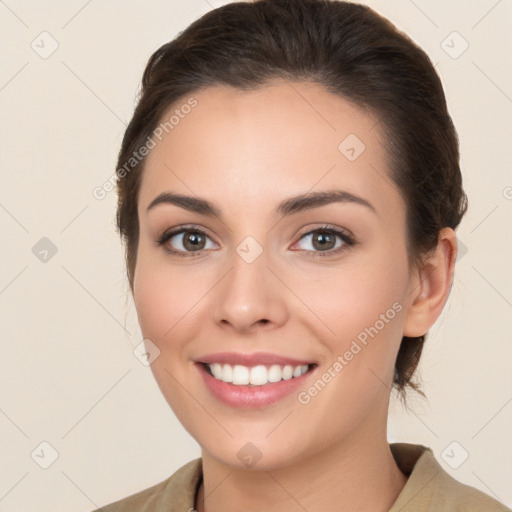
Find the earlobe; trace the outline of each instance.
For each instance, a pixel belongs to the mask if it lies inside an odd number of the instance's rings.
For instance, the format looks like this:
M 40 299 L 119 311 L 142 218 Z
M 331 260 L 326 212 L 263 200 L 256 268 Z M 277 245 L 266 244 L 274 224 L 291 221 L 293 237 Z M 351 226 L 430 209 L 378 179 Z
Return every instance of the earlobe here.
M 447 300 L 452 284 L 457 251 L 457 241 L 454 230 L 450 228 L 445 228 L 440 231 L 437 246 L 425 262 L 424 266 L 416 271 L 411 282 L 409 305 L 404 322 L 404 336 L 413 337 L 418 337 L 423 335 L 428 331 L 438 318 Z

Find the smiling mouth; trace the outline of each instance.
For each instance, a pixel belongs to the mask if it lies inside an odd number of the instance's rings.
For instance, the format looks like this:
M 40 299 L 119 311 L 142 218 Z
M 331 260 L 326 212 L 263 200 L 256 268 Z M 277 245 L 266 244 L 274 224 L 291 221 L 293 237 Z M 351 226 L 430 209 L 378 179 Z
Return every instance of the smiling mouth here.
M 235 365 L 216 363 L 201 363 L 208 374 L 217 380 L 231 384 L 235 386 L 262 386 L 286 380 L 295 379 L 311 371 L 318 364 L 308 364 L 295 366 L 291 365 L 281 365 L 277 364 L 271 365 L 257 365 L 249 367 L 242 365 Z

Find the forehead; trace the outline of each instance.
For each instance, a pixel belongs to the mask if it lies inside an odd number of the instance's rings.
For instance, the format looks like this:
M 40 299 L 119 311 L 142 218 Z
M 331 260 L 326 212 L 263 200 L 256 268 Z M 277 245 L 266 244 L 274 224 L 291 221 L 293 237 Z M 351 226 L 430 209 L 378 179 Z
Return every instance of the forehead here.
M 169 124 L 146 158 L 138 205 L 143 210 L 156 195 L 166 190 L 209 198 L 227 205 L 240 201 L 236 209 L 262 208 L 261 199 L 278 202 L 284 197 L 309 191 L 337 187 L 378 199 L 394 192 L 388 173 L 387 155 L 382 143 L 381 129 L 374 115 L 337 95 L 332 94 L 317 83 L 276 81 L 257 90 L 243 91 L 226 86 L 212 86 L 182 98 L 173 105 L 162 118 L 163 124 L 173 116 L 174 123 Z M 191 98 L 197 102 L 193 108 L 183 108 Z

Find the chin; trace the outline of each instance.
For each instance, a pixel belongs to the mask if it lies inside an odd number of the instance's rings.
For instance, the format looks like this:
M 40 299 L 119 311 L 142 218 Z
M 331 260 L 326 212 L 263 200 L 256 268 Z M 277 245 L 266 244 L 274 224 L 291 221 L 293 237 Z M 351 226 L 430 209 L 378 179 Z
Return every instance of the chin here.
M 288 438 L 288 444 L 286 447 L 282 441 L 273 442 L 263 436 L 259 439 L 253 438 L 253 440 L 244 439 L 239 441 L 230 439 L 229 443 L 222 445 L 216 444 L 210 451 L 207 446 L 202 449 L 203 457 L 206 455 L 214 458 L 223 464 L 240 470 L 257 471 L 271 471 L 286 467 L 294 463 L 300 458 L 300 454 L 297 450 L 297 444 L 292 441 Z

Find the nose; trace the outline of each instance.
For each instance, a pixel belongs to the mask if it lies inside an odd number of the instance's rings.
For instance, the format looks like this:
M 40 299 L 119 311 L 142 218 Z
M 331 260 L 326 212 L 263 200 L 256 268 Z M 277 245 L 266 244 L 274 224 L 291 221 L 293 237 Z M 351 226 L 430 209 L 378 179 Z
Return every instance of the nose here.
M 285 323 L 287 315 L 286 296 L 286 289 L 274 269 L 270 268 L 265 250 L 258 258 L 250 263 L 246 261 L 235 252 L 230 269 L 213 290 L 215 292 L 212 296 L 214 321 L 223 328 L 246 334 L 263 329 L 270 329 L 278 327 Z

